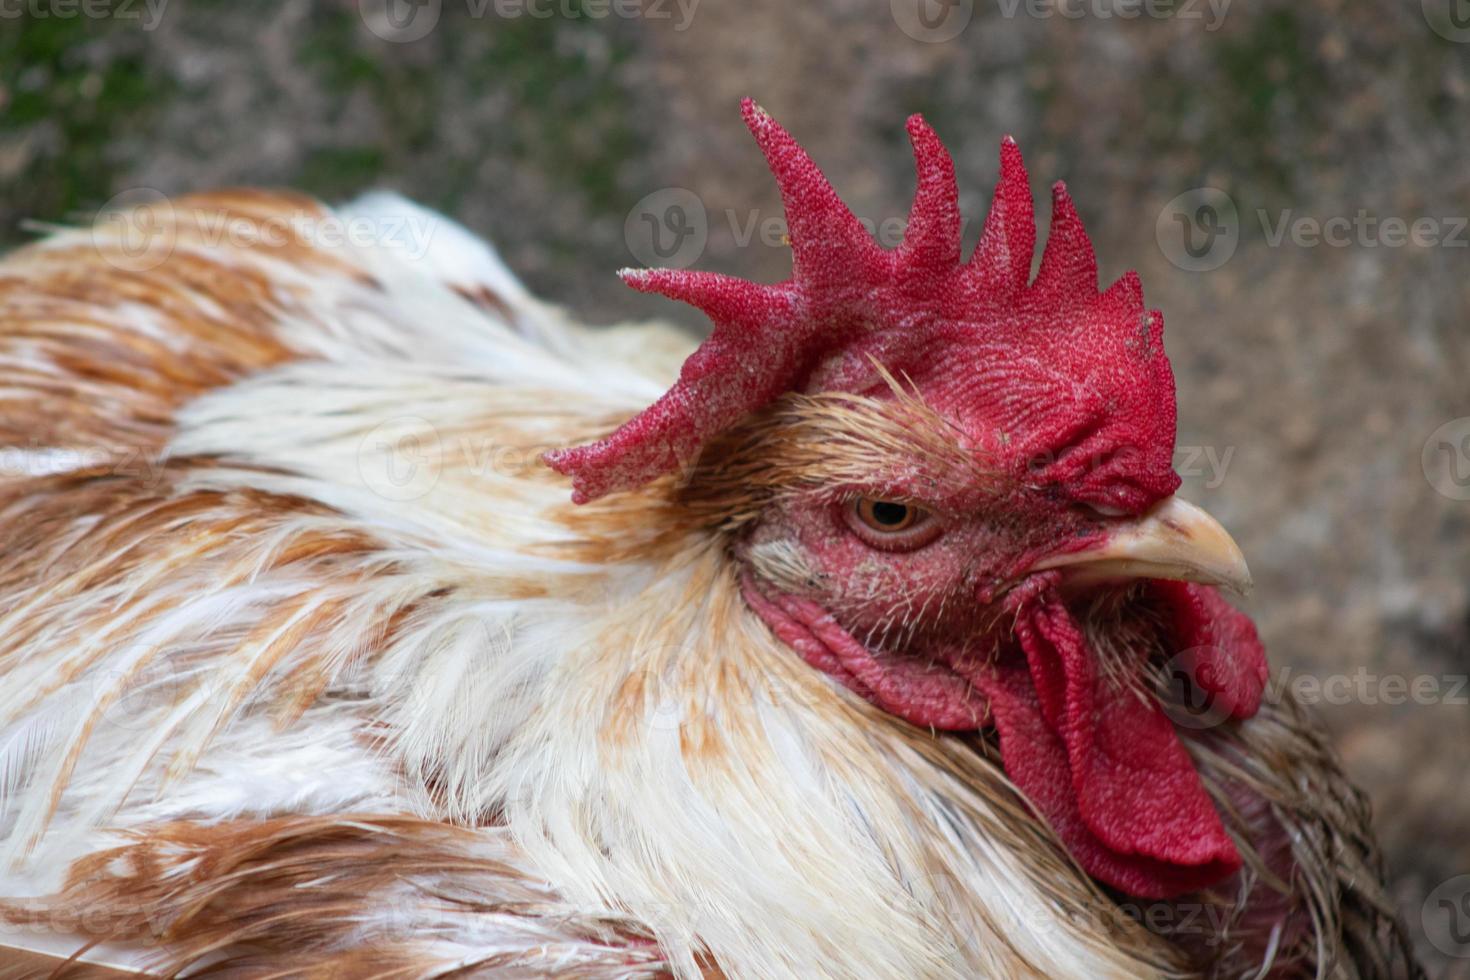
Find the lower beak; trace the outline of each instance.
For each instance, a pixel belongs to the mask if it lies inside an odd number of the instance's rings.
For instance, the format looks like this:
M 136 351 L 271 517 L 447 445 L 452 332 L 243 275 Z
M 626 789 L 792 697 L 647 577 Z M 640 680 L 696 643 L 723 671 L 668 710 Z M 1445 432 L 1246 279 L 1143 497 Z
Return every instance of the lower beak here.
M 1241 550 L 1220 524 L 1202 509 L 1172 495 L 1139 517 L 1118 521 L 1095 546 L 1042 560 L 1034 570 L 1065 569 L 1073 582 L 1090 582 L 1119 579 L 1146 578 L 1188 581 L 1223 587 L 1244 596 L 1253 584 Z

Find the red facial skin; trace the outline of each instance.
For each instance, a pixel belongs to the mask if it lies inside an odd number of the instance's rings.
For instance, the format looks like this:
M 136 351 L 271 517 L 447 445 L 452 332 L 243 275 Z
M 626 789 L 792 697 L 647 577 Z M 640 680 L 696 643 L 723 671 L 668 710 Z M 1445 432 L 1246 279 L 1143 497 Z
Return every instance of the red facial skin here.
M 1000 450 L 993 429 L 974 419 L 948 420 L 961 440 L 987 463 L 975 476 L 953 475 L 939 482 L 909 472 L 875 473 L 862 484 L 778 497 L 741 545 L 744 555 L 776 543 L 792 546 L 814 575 L 799 593 L 780 595 L 780 589 L 751 580 L 746 592 L 766 619 L 808 621 L 827 613 L 850 639 L 836 645 L 850 652 L 845 660 L 828 656 L 817 664 L 851 688 L 915 724 L 945 730 L 980 728 L 989 714 L 971 684 L 979 662 L 996 659 L 1003 647 L 1014 647 L 1010 618 L 997 602 L 1025 580 L 1036 563 L 1047 556 L 1088 546 L 1106 534 L 1109 519 L 1047 480 L 1036 460 L 1054 458 L 1056 451 Z M 903 502 L 923 512 L 920 521 L 897 534 L 869 527 L 857 516 L 855 504 L 861 499 Z M 877 401 L 892 401 L 891 392 L 874 389 L 864 393 Z M 783 621 L 779 631 L 789 638 L 798 631 Z M 867 656 L 858 658 L 853 641 Z
M 747 557 L 775 543 L 798 555 L 811 574 L 802 590 L 784 590 L 748 571 L 744 591 L 751 606 L 794 651 L 862 697 L 915 725 L 942 730 L 998 729 L 1005 768 L 1092 874 L 1127 892 L 1149 898 L 1169 897 L 1208 886 L 1240 869 L 1240 859 L 1166 716 L 1101 675 L 1094 652 L 1060 590 L 1061 572 L 1028 572 L 1039 558 L 1105 537 L 1109 519 L 1059 496 L 1021 486 L 988 490 L 969 506 L 952 497 L 941 506 L 887 481 L 877 494 L 932 508 L 926 517 L 898 534 L 886 535 L 863 524 L 853 506 L 864 488 L 842 488 L 774 503 L 742 544 Z M 1207 589 L 1179 583 L 1155 583 L 1158 597 L 1178 613 L 1157 641 L 1178 650 L 1200 649 L 1186 667 L 1238 718 L 1255 712 L 1267 676 L 1253 627 Z M 1158 647 L 1151 643 L 1136 651 L 1139 672 Z
M 796 545 L 818 575 L 819 588 L 803 596 L 835 614 L 847 629 L 876 651 L 995 639 L 994 624 L 986 624 L 978 613 L 1019 581 L 1038 560 L 1054 552 L 1085 547 L 1105 534 L 1106 519 L 1080 505 L 1048 499 L 1045 493 L 1017 487 L 1002 493 L 979 491 L 939 503 L 923 488 L 889 484 L 879 487 L 839 487 L 809 498 L 785 499 L 767 513 L 748 541 L 751 546 L 782 540 Z M 854 502 L 862 497 L 905 502 L 928 512 L 920 524 L 900 535 L 884 535 L 854 527 Z

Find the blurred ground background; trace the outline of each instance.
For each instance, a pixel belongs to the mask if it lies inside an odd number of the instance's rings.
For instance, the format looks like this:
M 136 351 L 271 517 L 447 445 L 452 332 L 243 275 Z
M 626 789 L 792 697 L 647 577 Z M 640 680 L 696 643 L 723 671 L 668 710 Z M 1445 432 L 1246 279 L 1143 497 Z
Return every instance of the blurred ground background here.
M 922 110 L 957 154 L 972 241 L 987 208 L 1000 135 L 1013 132 L 1025 150 L 1039 204 L 1050 179 L 1067 178 L 1096 241 L 1106 280 L 1134 266 L 1165 317 L 1180 393 L 1180 463 L 1191 492 L 1237 534 L 1258 581 L 1247 606 L 1262 628 L 1279 674 L 1326 715 L 1353 775 L 1371 792 L 1401 905 L 1434 975 L 1470 978 L 1470 877 L 1470 747 L 1470 499 L 1469 422 L 1470 313 L 1470 5 L 1464 0 L 1219 0 L 1125 20 L 1131 0 L 1071 0 L 1072 18 L 1034 0 L 922 0 L 932 28 L 916 18 L 918 0 L 618 0 L 613 9 L 642 15 L 595 17 L 595 0 L 542 0 L 543 19 L 491 0 L 233 3 L 222 0 L 95 0 L 93 17 L 64 0 L 0 4 L 0 245 L 25 241 L 25 221 L 87 221 L 113 194 L 139 187 L 170 193 L 236 183 L 296 186 L 335 202 L 372 187 L 394 187 L 491 237 L 532 288 L 595 322 L 653 314 L 698 319 L 622 288 L 612 271 L 647 259 L 653 229 L 706 231 L 678 261 L 771 281 L 785 276 L 790 261 L 779 241 L 743 236 L 750 222 L 781 216 L 774 188 L 738 117 L 738 98 L 752 94 L 802 139 L 859 215 L 879 221 L 905 215 L 913 181 L 902 120 Z M 1358 220 L 1335 244 L 1312 243 L 1311 221 Z M 1391 232 L 1385 220 L 1424 221 L 1417 244 Z

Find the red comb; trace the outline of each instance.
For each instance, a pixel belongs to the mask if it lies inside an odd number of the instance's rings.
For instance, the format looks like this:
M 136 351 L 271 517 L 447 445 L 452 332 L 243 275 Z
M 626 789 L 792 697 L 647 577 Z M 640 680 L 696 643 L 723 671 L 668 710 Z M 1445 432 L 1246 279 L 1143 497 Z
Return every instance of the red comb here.
M 1140 398 L 1168 403 L 1124 413 L 1133 423 L 1146 422 L 1126 443 L 1150 449 L 1150 472 L 1160 471 L 1159 443 L 1172 455 L 1174 419 L 1172 376 L 1163 357 L 1158 320 L 1145 314 L 1137 278 L 1130 273 L 1099 297 L 1094 251 L 1063 185 L 1054 187 L 1052 231 L 1035 284 L 1028 286 L 1036 235 L 1029 180 L 1017 145 L 1008 137 L 1002 142 L 1000 177 L 979 247 L 968 263 L 961 263 L 961 220 L 953 161 L 935 133 L 918 115 L 907 121 L 919 178 L 904 243 L 892 252 L 879 247 L 796 140 L 748 98 L 742 111 L 777 180 L 787 215 L 794 268 L 791 280 L 768 286 L 703 271 L 627 270 L 621 276 L 635 289 L 684 301 L 706 312 L 714 332 L 684 364 L 677 383 L 658 401 L 601 441 L 545 454 L 550 467 L 573 478 L 575 502 L 584 503 L 616 491 L 632 489 L 692 462 L 707 441 L 792 389 L 855 390 L 872 382 L 872 358 L 892 371 L 920 371 L 978 343 L 993 363 L 998 351 L 1035 353 L 1038 340 L 1064 373 L 1097 390 L 1099 403 Z M 1177 478 L 1146 478 L 1151 488 Z M 1006 376 L 1002 383 L 1024 386 L 1024 380 Z M 1083 344 L 1076 335 L 1081 327 L 1089 332 Z

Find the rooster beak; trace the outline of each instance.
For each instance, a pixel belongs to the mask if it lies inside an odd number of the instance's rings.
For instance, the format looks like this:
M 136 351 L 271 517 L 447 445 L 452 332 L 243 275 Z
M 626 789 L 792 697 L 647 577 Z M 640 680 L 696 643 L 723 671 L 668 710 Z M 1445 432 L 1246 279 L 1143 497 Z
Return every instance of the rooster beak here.
M 1148 578 L 1188 581 L 1223 587 L 1243 596 L 1252 588 L 1251 576 L 1239 547 L 1221 525 L 1204 510 L 1172 495 L 1139 517 L 1119 520 L 1097 545 L 1076 552 L 1050 557 L 1036 564 L 1035 570 L 1065 568 L 1072 582 L 1089 582 L 1133 578 Z

